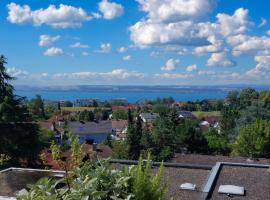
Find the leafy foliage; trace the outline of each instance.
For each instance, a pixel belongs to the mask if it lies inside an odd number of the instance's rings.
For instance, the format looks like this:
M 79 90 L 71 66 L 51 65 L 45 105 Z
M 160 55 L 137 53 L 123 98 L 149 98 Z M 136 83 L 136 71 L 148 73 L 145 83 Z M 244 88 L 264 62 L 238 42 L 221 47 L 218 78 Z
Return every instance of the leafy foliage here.
M 244 156 L 257 157 L 263 156 L 264 157 L 270 157 L 270 151 L 269 153 L 270 145 L 270 121 L 264 120 L 257 120 L 257 121 L 251 124 L 245 126 L 240 129 L 240 133 L 234 145 L 234 153 Z
M 113 119 L 118 120 L 127 120 L 128 116 L 128 113 L 124 110 L 115 110 L 117 111 L 113 111 L 112 116 Z
M 64 188 L 56 189 L 56 180 L 46 178 L 39 181 L 34 185 L 30 186 L 30 191 L 25 195 L 18 196 L 17 199 L 22 200 L 43 200 L 47 199 L 52 200 L 77 199 L 88 200 L 142 200 L 161 200 L 165 199 L 166 193 L 166 189 L 161 180 L 163 168 L 162 166 L 156 175 L 152 175 L 150 168 L 151 168 L 150 160 L 146 161 L 146 166 L 141 158 L 139 164 L 131 167 L 124 166 L 121 170 L 115 169 L 105 160 L 94 163 L 86 162 L 80 167 L 75 168 L 71 174 L 72 177 L 69 181 L 70 188 Z

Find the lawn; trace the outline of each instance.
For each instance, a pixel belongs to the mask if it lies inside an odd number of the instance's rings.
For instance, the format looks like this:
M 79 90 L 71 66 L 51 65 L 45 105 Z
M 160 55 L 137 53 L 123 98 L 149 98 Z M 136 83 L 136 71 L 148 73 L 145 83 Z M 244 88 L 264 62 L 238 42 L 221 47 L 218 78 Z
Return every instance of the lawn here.
M 62 111 L 73 112 L 80 112 L 85 110 L 89 111 L 93 111 L 98 108 L 94 107 L 61 107 Z M 100 108 L 103 110 L 110 110 L 110 108 Z
M 220 111 L 213 111 L 209 112 L 199 111 L 195 111 L 191 113 L 198 118 L 208 117 L 217 116 L 221 116 L 221 115 Z

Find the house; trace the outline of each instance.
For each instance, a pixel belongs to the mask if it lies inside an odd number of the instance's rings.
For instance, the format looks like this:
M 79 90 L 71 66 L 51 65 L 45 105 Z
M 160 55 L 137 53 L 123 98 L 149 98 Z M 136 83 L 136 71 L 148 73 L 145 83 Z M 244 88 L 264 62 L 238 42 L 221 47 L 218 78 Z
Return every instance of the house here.
M 49 122 L 54 123 L 56 126 L 57 127 L 63 128 L 65 124 L 65 118 L 62 116 L 55 115 L 51 117 L 46 121 Z
M 113 105 L 112 107 L 112 111 L 122 110 L 126 111 L 131 110 L 135 110 L 139 107 L 138 106 L 134 105 L 129 105 L 121 106 Z
M 199 125 L 201 129 L 201 130 L 205 132 L 209 130 L 210 126 L 210 123 L 207 121 L 201 121 L 199 124 Z
M 188 119 L 196 119 L 196 117 L 191 113 L 193 112 L 187 111 L 178 111 L 177 114 L 179 118 Z
M 128 123 L 128 121 L 126 120 L 113 120 L 111 121 L 112 123 L 112 128 L 114 133 L 117 138 L 121 139 L 125 139 L 127 131 Z
M 220 122 L 222 117 L 220 116 L 207 116 L 203 118 L 205 119 L 204 120 L 208 122 L 209 122 L 210 125 L 213 126 L 217 123 L 219 123 Z
M 84 121 L 76 122 L 69 122 L 68 124 L 68 128 L 70 132 L 74 135 L 79 137 L 79 141 L 81 144 L 87 142 L 94 143 L 100 143 L 106 140 L 108 134 L 112 134 L 112 122 L 108 120 L 103 120 L 105 121 L 93 122 L 82 122 Z
M 40 121 L 42 122 L 38 122 L 38 124 L 40 128 L 55 132 L 56 131 L 55 126 L 55 124 L 51 122 L 47 121 Z
M 128 105 L 128 100 L 124 98 L 117 98 L 115 99 L 110 99 L 108 102 L 113 105 Z
M 142 120 L 144 123 L 151 122 L 155 121 L 159 116 L 159 114 L 157 113 L 142 113 L 139 115 Z
M 78 99 L 74 101 L 73 104 L 74 107 L 87 107 L 94 106 L 94 103 L 97 102 L 97 99 Z

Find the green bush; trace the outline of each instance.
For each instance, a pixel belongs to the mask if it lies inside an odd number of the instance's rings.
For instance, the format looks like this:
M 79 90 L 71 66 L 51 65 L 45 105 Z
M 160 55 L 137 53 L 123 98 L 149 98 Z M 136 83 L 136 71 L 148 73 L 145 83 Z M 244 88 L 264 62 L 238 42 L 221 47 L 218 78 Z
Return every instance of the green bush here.
M 141 158 L 137 166 L 125 166 L 121 169 L 116 169 L 111 166 L 108 161 L 105 160 L 97 162 L 93 164 L 87 162 L 81 167 L 75 168 L 69 177 L 66 177 L 64 182 L 69 185 L 63 189 L 55 189 L 56 180 L 46 178 L 42 179 L 35 184 L 30 186 L 30 189 L 28 193 L 17 197 L 18 200 L 62 200 L 66 199 L 75 200 L 163 200 L 166 196 L 166 189 L 161 180 L 163 169 L 162 165 L 155 176 L 151 172 L 151 164 L 150 159 L 145 163 Z

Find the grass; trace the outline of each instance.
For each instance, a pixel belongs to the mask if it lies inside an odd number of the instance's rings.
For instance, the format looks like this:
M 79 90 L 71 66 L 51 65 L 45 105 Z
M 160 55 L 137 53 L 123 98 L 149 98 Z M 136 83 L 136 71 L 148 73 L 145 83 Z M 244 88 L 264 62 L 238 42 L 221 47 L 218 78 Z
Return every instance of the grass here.
M 94 107 L 61 107 L 62 111 L 73 112 L 80 112 L 85 110 L 89 111 L 93 111 L 98 108 Z M 109 110 L 109 108 L 100 108 L 103 110 Z
M 198 118 L 209 117 L 217 116 L 221 116 L 221 112 L 219 111 L 203 112 L 205 111 L 195 111 L 191 113 Z

